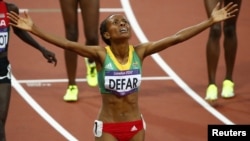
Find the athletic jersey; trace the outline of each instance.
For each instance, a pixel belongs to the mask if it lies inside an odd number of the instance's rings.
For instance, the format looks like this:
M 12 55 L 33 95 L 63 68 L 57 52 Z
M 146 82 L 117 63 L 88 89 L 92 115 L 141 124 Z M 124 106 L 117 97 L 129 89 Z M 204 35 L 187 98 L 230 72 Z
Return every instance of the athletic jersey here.
M 9 36 L 9 28 L 10 30 L 9 23 L 9 19 L 7 17 L 7 11 L 8 13 L 7 7 L 5 3 L 6 2 L 0 1 L 0 53 L 5 52 L 7 52 L 8 48 Z
M 1 53 L 7 53 L 8 49 L 9 35 L 9 28 L 10 30 L 9 23 L 9 19 L 7 17 L 7 11 L 8 13 L 7 7 L 5 2 L 1 1 L 0 2 L 0 56 L 1 56 Z M 0 83 L 11 83 L 11 67 L 9 63 L 9 61 L 6 55 L 5 55 L 2 57 L 0 57 L 0 79 Z
M 120 64 L 116 59 L 109 46 L 105 47 L 107 51 L 107 52 L 103 66 L 102 71 L 101 69 L 98 73 L 98 83 L 101 94 L 115 94 L 119 96 L 124 96 L 132 93 L 138 91 L 139 87 L 141 83 L 141 76 L 142 72 L 141 67 L 141 62 L 132 45 L 130 45 L 129 48 L 129 53 L 128 62 L 125 64 Z

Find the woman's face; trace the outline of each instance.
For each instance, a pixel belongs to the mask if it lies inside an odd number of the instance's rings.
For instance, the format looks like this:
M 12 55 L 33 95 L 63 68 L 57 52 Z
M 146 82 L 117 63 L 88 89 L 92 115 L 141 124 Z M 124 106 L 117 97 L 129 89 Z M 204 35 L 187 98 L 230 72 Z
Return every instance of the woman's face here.
M 113 15 L 108 18 L 107 21 L 107 34 L 109 35 L 109 39 L 111 40 L 122 39 L 129 39 L 131 36 L 131 30 L 130 25 L 128 21 L 125 17 L 125 16 L 118 14 L 117 15 Z

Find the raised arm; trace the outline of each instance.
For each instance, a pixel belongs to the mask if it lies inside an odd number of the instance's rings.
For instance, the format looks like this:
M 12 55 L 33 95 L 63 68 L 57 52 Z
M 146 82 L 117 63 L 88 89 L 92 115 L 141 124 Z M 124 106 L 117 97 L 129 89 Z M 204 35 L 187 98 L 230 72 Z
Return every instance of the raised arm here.
M 11 25 L 24 30 L 28 31 L 44 40 L 61 48 L 73 51 L 77 53 L 82 56 L 90 58 L 96 60 L 98 57 L 96 51 L 97 53 L 97 50 L 98 46 L 94 47 L 96 46 L 89 47 L 83 44 L 77 43 L 79 42 L 75 42 L 65 39 L 67 38 L 62 37 L 46 32 L 35 25 L 31 18 L 26 11 L 25 13 L 24 11 L 24 17 L 19 16 L 19 15 L 14 12 L 7 13 L 9 18 L 12 22 Z
M 179 31 L 175 34 L 157 41 L 148 43 L 141 45 L 141 49 L 139 49 L 143 58 L 154 53 L 156 53 L 165 49 L 169 47 L 179 43 L 187 40 L 191 38 L 200 33 L 215 23 L 220 22 L 227 19 L 231 18 L 235 16 L 234 13 L 239 10 L 236 8 L 237 6 L 236 4 L 230 3 L 226 6 L 220 9 L 219 10 L 220 3 L 218 3 L 212 12 L 210 18 L 200 23 L 183 29 Z

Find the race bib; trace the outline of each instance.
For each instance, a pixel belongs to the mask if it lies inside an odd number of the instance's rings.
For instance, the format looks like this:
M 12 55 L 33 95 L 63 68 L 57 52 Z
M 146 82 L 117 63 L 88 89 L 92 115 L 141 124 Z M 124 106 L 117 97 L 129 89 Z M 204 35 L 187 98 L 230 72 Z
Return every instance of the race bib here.
M 0 50 L 2 50 L 7 46 L 8 42 L 8 32 L 0 32 Z
M 134 70 L 120 71 L 106 71 L 105 78 L 105 88 L 112 91 L 120 94 L 121 95 L 125 95 L 130 93 L 137 89 L 140 85 L 141 81 L 141 76 L 139 68 Z

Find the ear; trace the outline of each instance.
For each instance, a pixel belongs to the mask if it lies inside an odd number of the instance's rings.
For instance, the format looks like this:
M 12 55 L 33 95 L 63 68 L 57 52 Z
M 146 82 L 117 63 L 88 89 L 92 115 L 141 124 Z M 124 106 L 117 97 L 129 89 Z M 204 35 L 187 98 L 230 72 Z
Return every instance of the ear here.
M 107 32 L 105 32 L 104 35 L 105 39 L 110 39 L 110 34 Z

